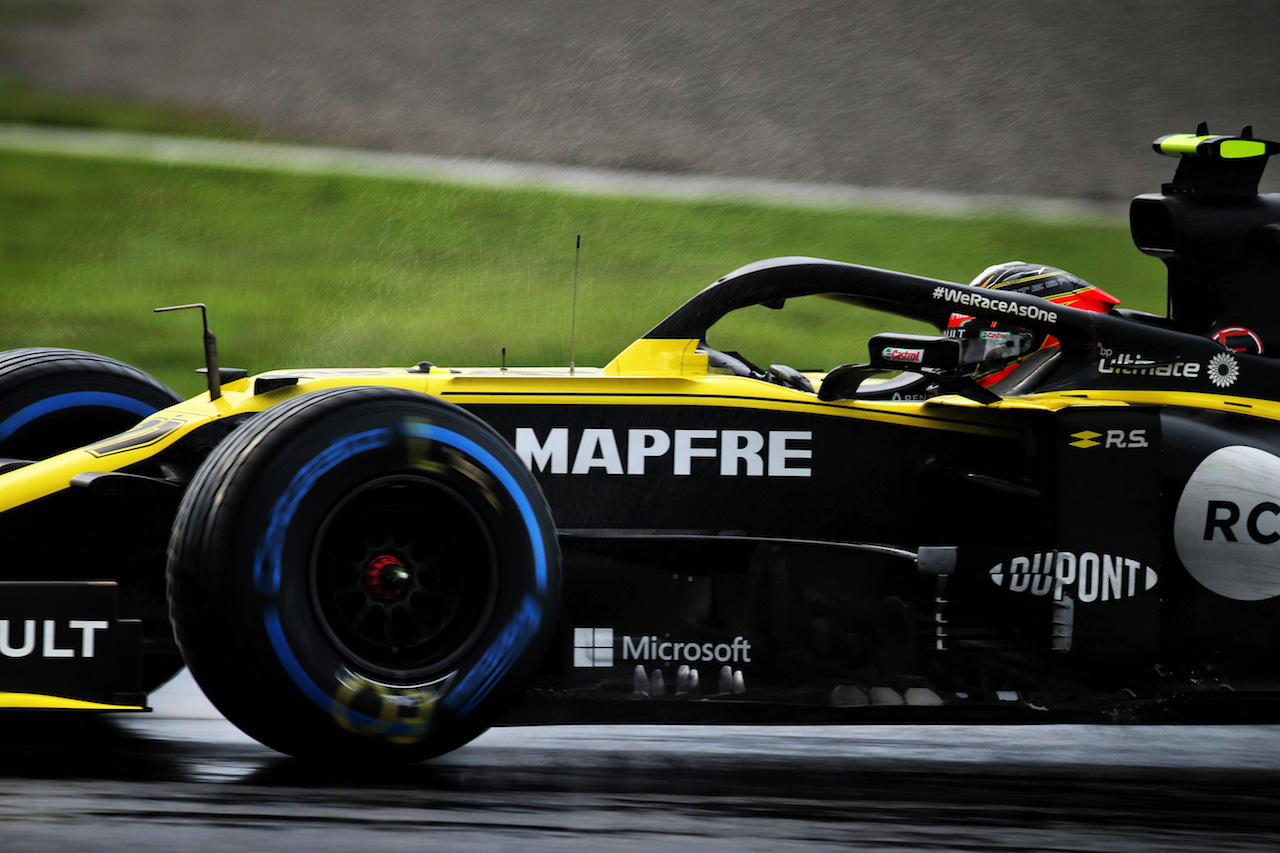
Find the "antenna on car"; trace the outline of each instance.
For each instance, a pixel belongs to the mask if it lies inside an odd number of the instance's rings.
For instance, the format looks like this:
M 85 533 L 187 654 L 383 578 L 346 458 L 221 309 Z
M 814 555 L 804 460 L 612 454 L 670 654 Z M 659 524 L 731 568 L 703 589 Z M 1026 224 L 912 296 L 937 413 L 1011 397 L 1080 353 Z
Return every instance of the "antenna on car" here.
M 576 315 L 576 310 L 578 286 L 578 277 L 581 242 L 581 234 L 577 235 L 575 254 L 575 263 L 573 285 L 573 302 L 571 316 L 571 349 L 569 371 L 571 378 L 575 373 Z
M 247 371 L 238 368 L 219 369 L 216 337 L 209 328 L 207 306 L 203 302 L 155 308 L 155 313 L 198 308 L 201 310 L 203 327 L 203 339 L 206 365 L 203 372 L 207 373 L 207 382 L 211 401 L 218 399 L 221 395 L 220 387 L 223 382 L 245 377 Z

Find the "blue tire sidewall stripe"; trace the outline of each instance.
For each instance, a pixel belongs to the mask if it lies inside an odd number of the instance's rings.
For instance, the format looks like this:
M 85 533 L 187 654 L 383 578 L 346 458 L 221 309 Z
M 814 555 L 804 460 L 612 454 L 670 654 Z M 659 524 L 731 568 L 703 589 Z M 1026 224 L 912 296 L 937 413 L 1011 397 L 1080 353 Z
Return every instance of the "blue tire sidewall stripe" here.
M 283 550 L 288 527 L 300 501 L 317 479 L 343 461 L 359 453 L 385 446 L 391 441 L 392 431 L 386 427 L 347 436 L 333 443 L 298 472 L 273 507 L 269 524 L 254 559 L 254 588 L 267 601 L 264 617 L 269 638 L 277 657 L 291 679 L 306 696 L 327 712 L 331 711 L 335 699 L 315 683 L 295 655 L 284 634 L 277 605 L 282 574 Z M 369 726 L 376 722 L 374 718 L 351 711 L 351 723 L 357 726 Z
M 319 478 L 350 457 L 391 444 L 394 432 L 388 426 L 340 437 L 298 471 L 272 508 L 268 524 L 254 556 L 253 585 L 263 603 L 265 625 L 272 648 L 289 677 L 308 698 L 327 713 L 332 713 L 336 699 L 314 681 L 290 646 L 280 621 L 278 605 L 286 533 L 300 502 Z M 444 705 L 458 717 L 466 715 L 497 685 L 537 633 L 544 610 L 540 600 L 527 594 L 511 619 L 474 666 L 444 698 Z M 537 595 L 545 598 L 548 585 L 548 558 L 542 527 L 530 501 L 510 471 L 494 455 L 474 441 L 451 430 L 430 424 L 413 421 L 400 423 L 400 434 L 438 442 L 456 449 L 474 459 L 500 481 L 518 509 L 527 531 L 533 556 Z M 415 730 L 411 723 L 388 723 L 348 708 L 345 712 L 346 721 L 358 728 L 376 728 L 380 734 L 391 737 L 410 734 Z
M 407 422 L 402 425 L 404 433 L 410 436 L 439 442 L 456 448 L 469 455 L 497 477 L 517 506 L 528 531 L 533 546 L 537 591 L 540 596 L 545 596 L 547 589 L 547 559 L 541 527 L 526 494 L 516 482 L 514 476 L 490 453 L 472 440 L 445 428 L 418 422 Z
M 158 410 L 157 406 L 122 394 L 96 391 L 80 391 L 54 395 L 30 404 L 11 415 L 0 423 L 0 440 L 7 438 L 15 432 L 39 418 L 59 411 L 81 407 L 95 407 L 115 409 L 129 412 L 142 418 Z

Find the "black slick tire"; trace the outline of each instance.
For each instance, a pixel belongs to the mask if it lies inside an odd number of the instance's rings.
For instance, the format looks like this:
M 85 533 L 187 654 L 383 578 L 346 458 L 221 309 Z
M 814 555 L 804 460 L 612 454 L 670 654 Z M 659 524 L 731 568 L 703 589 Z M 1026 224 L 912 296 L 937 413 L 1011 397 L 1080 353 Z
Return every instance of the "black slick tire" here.
M 550 512 L 536 482 L 507 443 L 483 422 L 456 406 L 416 392 L 391 388 L 343 387 L 302 395 L 272 407 L 237 429 L 202 465 L 182 501 L 171 537 L 168 569 L 171 618 L 188 666 L 209 698 L 235 725 L 270 747 L 308 760 L 370 764 L 412 762 L 450 751 L 481 733 L 504 711 L 541 658 L 555 620 L 560 581 L 559 553 Z
M 63 348 L 25 348 L 0 352 L 0 459 L 37 461 L 125 432 L 157 411 L 181 401 L 175 392 L 140 370 L 101 355 Z M 97 515 L 69 519 L 41 513 L 23 520 L 4 519 L 20 527 L 23 538 L 6 549 L 3 577 L 11 580 L 60 578 L 93 580 L 107 576 L 122 584 L 121 601 L 129 615 L 143 619 L 145 636 L 141 688 L 148 693 L 172 678 L 182 667 L 164 609 L 164 555 L 155 547 L 154 557 L 134 555 L 129 561 L 96 559 L 85 543 L 98 540 Z M 67 535 L 68 525 L 75 526 L 74 546 L 57 549 L 62 556 L 53 572 L 39 556 Z M 5 527 L 3 534 L 12 537 L 17 531 Z
M 139 370 L 103 356 L 75 350 L 50 348 L 28 348 L 0 352 L 0 457 L 39 460 L 127 430 L 152 413 L 180 401 L 179 397 L 166 386 Z

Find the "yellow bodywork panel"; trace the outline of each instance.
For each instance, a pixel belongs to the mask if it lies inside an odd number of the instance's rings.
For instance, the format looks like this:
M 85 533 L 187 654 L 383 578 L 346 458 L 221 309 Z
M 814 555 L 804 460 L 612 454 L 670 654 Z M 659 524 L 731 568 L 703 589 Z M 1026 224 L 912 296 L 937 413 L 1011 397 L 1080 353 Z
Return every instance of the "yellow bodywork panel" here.
M 263 374 L 269 376 L 305 377 L 305 382 L 279 391 L 258 395 L 252 393 L 252 379 L 242 379 L 222 387 L 222 397 L 210 403 L 207 393 L 156 412 L 128 431 L 0 475 L 0 513 L 68 488 L 73 477 L 85 472 L 117 472 L 149 459 L 201 426 L 220 419 L 247 413 L 255 413 L 298 393 L 351 384 L 396 386 L 425 390 L 426 376 L 401 369 L 352 371 L 315 371 Z M 360 377 L 357 383 L 352 382 L 353 375 Z
M 1156 391 L 1076 391 L 1026 395 L 986 406 L 956 395 L 944 395 L 924 401 L 852 400 L 820 401 L 815 394 L 753 379 L 712 373 L 697 340 L 641 339 L 603 368 L 474 368 L 455 370 L 439 367 L 273 371 L 226 384 L 220 398 L 211 402 L 206 393 L 153 414 L 127 432 L 0 475 L 0 513 L 68 488 L 74 476 L 88 472 L 116 472 L 148 460 L 203 425 L 229 417 L 257 412 L 295 396 L 328 388 L 358 385 L 395 387 L 427 393 L 461 405 L 707 406 L 779 411 L 882 422 L 911 427 L 1015 438 L 1021 436 L 1018 411 L 1057 411 L 1078 406 L 1166 405 L 1234 412 L 1280 420 L 1280 403 L 1215 394 Z M 252 393 L 257 379 L 296 381 L 260 394 Z M 811 376 L 817 386 L 823 376 Z
M 110 711 L 146 711 L 146 707 L 142 705 L 121 705 L 91 702 L 55 696 L 36 694 L 0 692 L 0 710 L 87 710 Z
M 696 352 L 699 342 L 695 339 L 639 339 L 629 346 L 606 366 L 602 372 L 611 376 L 652 376 L 696 374 L 708 374 L 708 359 L 706 354 Z

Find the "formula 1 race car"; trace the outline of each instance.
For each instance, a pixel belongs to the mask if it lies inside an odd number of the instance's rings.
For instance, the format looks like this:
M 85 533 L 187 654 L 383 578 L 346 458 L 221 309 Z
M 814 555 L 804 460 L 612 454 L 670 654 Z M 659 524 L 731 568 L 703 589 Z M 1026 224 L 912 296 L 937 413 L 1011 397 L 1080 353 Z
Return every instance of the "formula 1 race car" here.
M 248 734 L 285 753 L 328 760 L 415 761 L 454 749 L 497 722 L 854 722 L 896 720 L 1136 720 L 1223 716 L 1280 697 L 1280 360 L 1280 197 L 1256 192 L 1264 165 L 1280 144 L 1241 135 L 1215 137 L 1200 131 L 1156 140 L 1156 151 L 1182 157 L 1173 181 L 1130 206 L 1136 246 L 1168 265 L 1169 315 L 1086 309 L 1028 291 L 964 285 L 809 257 L 773 259 L 744 266 L 703 290 L 601 369 L 300 369 L 257 374 L 220 368 L 205 319 L 208 393 L 184 402 L 148 376 L 99 355 L 29 348 L 0 355 L 0 708 L 145 709 L 147 695 L 186 664 L 216 707 Z M 942 335 L 877 334 L 867 361 L 810 374 L 709 347 L 706 332 L 729 311 L 817 296 L 933 324 Z

